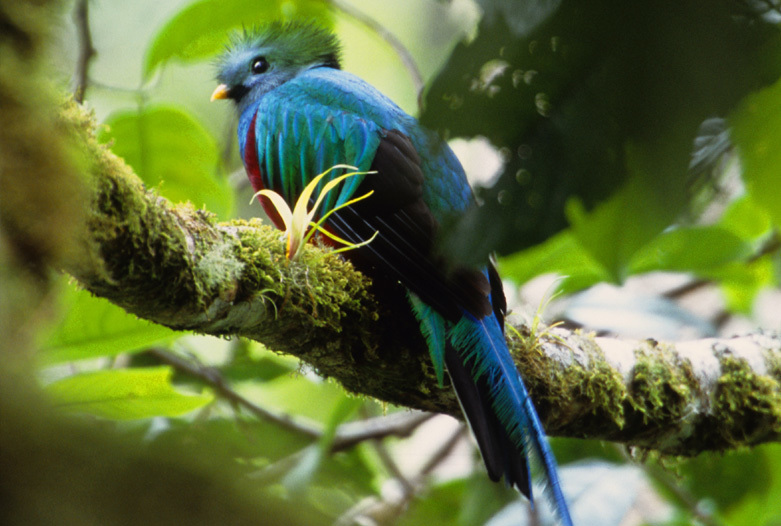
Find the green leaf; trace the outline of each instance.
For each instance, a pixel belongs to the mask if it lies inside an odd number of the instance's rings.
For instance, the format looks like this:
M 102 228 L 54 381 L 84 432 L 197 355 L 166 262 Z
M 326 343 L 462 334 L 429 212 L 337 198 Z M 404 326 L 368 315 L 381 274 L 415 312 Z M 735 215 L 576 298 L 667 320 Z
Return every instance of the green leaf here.
M 271 422 L 255 418 L 238 416 L 232 413 L 226 417 L 214 417 L 204 421 L 191 422 L 179 419 L 170 421 L 170 426 L 155 434 L 150 445 L 163 451 L 170 450 L 183 451 L 194 456 L 208 458 L 209 462 L 217 465 L 238 460 L 247 465 L 247 471 L 256 471 L 258 465 L 268 464 L 294 453 L 312 442 L 310 438 Z M 148 437 L 148 429 L 143 428 L 143 435 Z M 138 436 L 139 441 L 144 437 Z
M 741 499 L 732 499 L 732 505 L 724 514 L 727 524 L 752 524 L 774 526 L 781 525 L 781 501 L 778 497 L 781 492 L 781 446 L 777 444 L 765 444 L 752 450 L 751 455 L 759 458 L 762 464 L 760 468 L 768 478 L 761 478 L 755 475 L 747 484 L 747 490 Z M 745 474 L 755 474 L 744 467 L 738 475 L 739 478 L 744 478 Z M 730 487 L 737 488 L 737 484 L 730 483 Z M 756 484 L 759 480 L 762 484 Z
M 773 275 L 766 274 L 764 266 L 742 263 L 754 252 L 770 231 L 771 225 L 767 214 L 746 195 L 731 203 L 717 224 L 704 227 L 683 227 L 663 232 L 654 237 L 632 255 L 623 272 L 633 274 L 659 270 L 688 271 L 702 276 L 726 281 L 731 299 L 730 304 L 744 312 L 759 289 L 768 284 Z M 573 228 L 556 235 L 539 245 L 499 260 L 502 275 L 521 284 L 543 273 L 554 272 L 566 277 L 558 285 L 558 290 L 572 292 L 613 278 L 595 258 L 585 250 L 573 233 Z M 613 200 L 625 199 L 619 203 L 607 204 L 602 217 L 605 223 L 591 226 L 594 237 L 585 241 L 596 245 L 601 241 L 610 246 L 607 239 L 608 227 L 617 228 L 614 223 L 621 220 L 621 206 L 628 206 L 629 201 L 619 193 Z M 574 205 L 575 221 L 588 221 L 581 207 Z
M 428 491 L 426 499 L 417 499 L 411 502 L 409 509 L 398 521 L 399 526 L 425 526 L 451 524 L 459 524 L 458 520 L 466 489 L 466 480 L 461 479 L 448 482 L 437 486 Z
M 64 317 L 40 346 L 39 357 L 43 365 L 106 356 L 113 356 L 123 353 L 143 350 L 151 346 L 165 342 L 177 337 L 181 334 L 165 327 L 142 320 L 104 299 L 96 297 L 84 289 L 80 289 L 70 282 L 63 293 Z
M 502 152 L 505 164 L 496 185 L 479 193 L 484 205 L 470 210 L 444 233 L 443 249 L 466 262 L 477 263 L 493 250 L 506 255 L 539 243 L 571 225 L 564 212 L 566 203 L 578 199 L 589 224 L 577 225 L 576 238 L 615 279 L 621 279 L 634 252 L 673 222 L 689 200 L 687 170 L 692 158 L 692 144 L 704 120 L 731 112 L 749 92 L 779 78 L 779 61 L 768 56 L 777 53 L 779 28 L 747 10 L 738 17 L 730 0 L 701 0 L 685 2 L 548 2 L 528 8 L 500 0 L 480 0 L 484 13 L 475 38 L 458 45 L 427 91 L 422 123 L 451 137 L 485 137 Z M 757 137 L 764 133 L 762 126 L 753 127 Z M 612 201 L 615 190 L 626 193 Z
M 274 359 L 276 356 L 265 356 L 258 358 L 254 358 L 247 356 L 240 356 L 230 361 L 228 365 L 219 368 L 224 378 L 233 382 L 240 382 L 252 380 L 260 382 L 267 382 L 292 373 L 295 371 L 295 367 L 281 360 Z
M 558 284 L 559 290 L 568 292 L 581 289 L 610 278 L 603 268 L 576 240 L 571 231 L 567 230 L 552 237 L 543 243 L 499 260 L 499 266 L 502 276 L 522 284 L 539 275 L 552 272 L 560 274 L 566 278 Z
M 173 106 L 147 106 L 137 111 L 126 111 L 115 113 L 107 119 L 108 130 L 104 130 L 99 137 L 104 142 L 113 141 L 112 151 L 126 161 L 148 186 L 158 188 L 160 194 L 173 202 L 190 201 L 197 207 L 205 207 L 222 219 L 229 218 L 233 207 L 233 194 L 225 177 L 220 176 L 220 158 L 216 143 L 210 134 L 189 114 Z
M 295 18 L 316 19 L 322 23 L 330 23 L 329 1 L 321 0 L 266 0 L 261 2 L 256 0 L 202 0 L 192 4 L 178 12 L 154 37 L 146 53 L 143 68 L 143 74 L 146 79 L 162 64 L 168 61 L 175 60 L 186 62 L 212 57 L 221 51 L 230 30 L 243 27 L 250 28 L 260 23 L 276 19 L 289 20 Z
M 777 458 L 779 450 L 778 445 L 767 444 L 750 450 L 730 451 L 716 453 L 706 452 L 681 463 L 680 471 L 689 490 L 695 497 L 713 499 L 720 510 L 727 510 L 738 503 L 749 494 L 773 499 L 773 495 L 768 494 L 772 479 L 772 467 L 778 468 Z M 768 454 L 772 452 L 776 452 L 776 459 L 774 463 L 769 462 Z
M 757 205 L 753 199 L 749 196 L 744 196 L 731 203 L 722 216 L 719 222 L 719 225 L 745 240 L 755 240 L 768 234 L 772 226 L 769 216 L 762 207 Z
M 666 202 L 657 194 L 662 190 L 654 180 L 653 173 L 655 169 L 663 169 L 667 163 L 657 160 L 656 145 L 645 145 L 630 143 L 626 149 L 627 170 L 632 174 L 631 179 L 608 199 L 588 212 L 579 199 L 571 199 L 565 210 L 575 238 L 609 274 L 614 282 L 620 282 L 627 277 L 629 270 L 628 266 L 631 259 L 638 250 L 660 233 L 672 222 L 682 203 L 680 199 L 672 197 Z M 672 173 L 680 171 L 672 168 L 668 166 Z
M 255 381 L 245 382 L 236 385 L 236 389 L 243 395 L 264 406 L 273 406 L 284 412 L 299 415 L 328 425 L 329 419 L 333 412 L 346 399 L 350 399 L 343 387 L 332 381 L 310 380 L 305 377 L 286 375 L 269 382 L 260 383 Z
M 665 232 L 655 238 L 636 253 L 629 264 L 630 272 L 634 274 L 658 270 L 681 271 L 700 273 L 749 256 L 753 250 L 752 244 L 746 242 L 731 232 L 719 226 L 679 228 Z
M 750 262 L 734 262 L 717 269 L 703 273 L 703 277 L 719 282 L 726 299 L 728 308 L 733 312 L 738 312 L 749 314 L 752 310 L 756 296 L 763 288 L 773 286 L 776 282 L 772 256 L 768 255 Z
M 99 371 L 84 373 L 62 379 L 47 386 L 46 390 L 54 400 L 56 406 L 65 411 L 92 415 L 117 420 L 128 420 L 160 416 L 171 417 L 181 415 L 210 403 L 213 397 L 209 395 L 185 394 L 174 389 L 171 383 L 172 369 L 167 366 L 143 369 L 120 369 Z
M 474 524 L 483 524 L 504 505 L 508 502 L 508 495 L 512 495 L 512 491 L 490 482 L 484 474 L 479 474 L 469 479 L 457 479 L 435 486 L 428 491 L 425 499 L 416 499 L 411 502 L 408 510 L 397 523 L 401 526 L 418 526 L 451 525 L 467 526 Z M 482 505 L 474 500 L 482 498 Z M 479 481 L 478 476 L 484 479 Z
M 779 199 L 779 188 L 781 188 L 781 137 L 781 80 L 769 87 L 747 97 L 731 119 L 733 140 L 738 149 L 748 192 L 757 203 L 767 210 L 776 226 L 781 225 L 781 199 Z
M 517 501 L 517 494 L 515 490 L 491 481 L 482 471 L 478 470 L 466 480 L 465 494 L 462 501 L 458 524 L 466 526 L 486 523 L 495 513 L 499 509 L 513 501 Z
M 361 400 L 345 396 L 334 408 L 331 413 L 327 424 L 322 436 L 316 444 L 307 449 L 298 464 L 284 477 L 283 484 L 290 490 L 294 492 L 300 492 L 308 485 L 320 469 L 321 465 L 327 457 L 337 429 L 339 425 L 347 420 L 362 404 Z

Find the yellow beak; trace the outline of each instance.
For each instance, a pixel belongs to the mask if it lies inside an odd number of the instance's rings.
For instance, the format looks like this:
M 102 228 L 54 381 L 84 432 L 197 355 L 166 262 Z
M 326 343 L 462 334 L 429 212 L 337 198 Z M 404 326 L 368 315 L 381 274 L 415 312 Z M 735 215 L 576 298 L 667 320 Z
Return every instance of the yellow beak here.
M 225 99 L 229 98 L 229 87 L 225 84 L 219 84 L 216 88 L 212 94 L 210 101 L 214 101 L 218 99 Z

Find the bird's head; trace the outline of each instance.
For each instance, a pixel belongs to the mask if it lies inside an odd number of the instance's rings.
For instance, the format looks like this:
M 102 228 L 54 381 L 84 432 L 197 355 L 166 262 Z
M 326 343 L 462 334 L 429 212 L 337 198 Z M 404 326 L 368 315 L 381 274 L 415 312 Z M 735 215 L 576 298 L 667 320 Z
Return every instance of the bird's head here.
M 255 30 L 246 30 L 233 36 L 232 41 L 217 63 L 218 71 L 217 78 L 220 83 L 212 95 L 212 99 L 233 99 L 241 110 L 265 94 L 307 70 L 317 67 L 339 68 L 340 47 L 337 39 L 330 31 L 314 24 L 301 22 L 281 23 L 276 22 Z

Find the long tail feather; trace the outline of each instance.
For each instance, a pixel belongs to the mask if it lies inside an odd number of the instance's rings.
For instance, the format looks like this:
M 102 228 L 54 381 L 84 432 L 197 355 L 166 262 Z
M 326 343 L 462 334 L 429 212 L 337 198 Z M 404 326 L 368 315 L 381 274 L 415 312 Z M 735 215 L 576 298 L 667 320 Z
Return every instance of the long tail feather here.
M 487 385 L 491 408 L 514 447 L 536 457 L 542 467 L 548 483 L 546 490 L 562 523 L 567 526 L 572 524 L 558 477 L 555 458 L 548 444 L 539 418 L 506 346 L 503 334 L 495 317 L 477 318 L 466 312 L 451 332 L 451 342 L 465 367 L 469 367 L 473 383 Z M 507 480 L 512 483 L 517 481 Z
M 463 412 L 478 443 L 489 477 L 496 482 L 504 476 L 505 482 L 510 486 L 516 487 L 522 494 L 531 499 L 530 472 L 523 448 L 513 443 L 503 425 L 495 414 L 491 403 L 490 388 L 484 379 L 475 382 L 470 371 L 471 367 L 463 361 L 452 345 L 448 345 L 445 356 L 445 363 Z

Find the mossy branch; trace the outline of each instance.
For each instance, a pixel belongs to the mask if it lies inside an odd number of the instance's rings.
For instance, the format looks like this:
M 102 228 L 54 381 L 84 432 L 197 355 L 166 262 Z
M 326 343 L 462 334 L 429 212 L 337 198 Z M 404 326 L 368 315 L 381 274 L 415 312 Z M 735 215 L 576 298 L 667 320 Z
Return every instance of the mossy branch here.
M 371 294 L 371 283 L 348 263 L 323 249 L 309 245 L 296 261 L 286 259 L 280 233 L 255 221 L 216 223 L 209 214 L 186 205 L 172 205 L 144 187 L 127 165 L 94 139 L 92 119 L 72 103 L 63 112 L 63 119 L 75 130 L 93 162 L 88 182 L 91 194 L 79 257 L 72 258 L 64 267 L 89 290 L 142 317 L 173 328 L 215 335 L 238 335 L 262 342 L 269 348 L 301 357 L 322 375 L 335 378 L 349 390 L 397 404 L 458 415 L 460 411 L 450 388 L 438 388 L 425 346 L 412 317 L 399 314 L 406 311 L 405 305 L 379 305 Z M 518 334 L 509 337 L 510 346 L 550 435 L 605 439 L 668 453 L 687 455 L 777 440 L 781 434 L 781 341 L 777 336 L 755 335 L 723 340 L 711 339 L 668 345 L 652 341 L 629 342 L 556 329 L 533 333 L 529 327 L 518 327 Z

